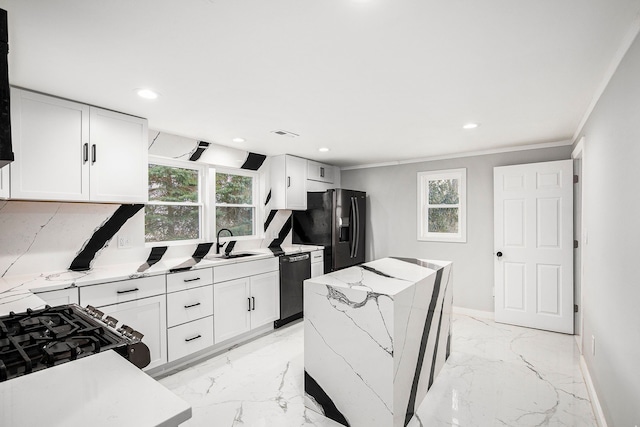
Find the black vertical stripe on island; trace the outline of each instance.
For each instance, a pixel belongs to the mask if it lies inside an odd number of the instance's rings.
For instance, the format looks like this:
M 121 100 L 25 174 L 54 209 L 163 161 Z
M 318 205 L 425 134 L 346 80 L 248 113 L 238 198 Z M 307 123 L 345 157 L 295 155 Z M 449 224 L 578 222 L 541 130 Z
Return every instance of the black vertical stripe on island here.
M 203 153 L 210 145 L 210 143 L 203 141 L 198 141 L 198 144 L 195 151 L 192 154 L 189 159 L 191 161 L 197 161 L 201 157 Z
M 96 255 L 96 253 L 106 246 L 107 244 L 126 222 L 145 206 L 142 204 L 131 204 L 129 205 L 121 205 L 108 220 L 103 223 L 94 233 L 77 255 L 70 265 L 69 270 L 76 271 L 85 271 L 90 269 L 90 264 Z
M 440 290 L 443 269 L 441 267 L 437 272 L 431 299 L 424 327 L 419 351 L 417 363 L 406 413 L 404 426 L 407 426 L 409 422 L 414 415 L 415 411 L 415 403 L 417 395 L 417 389 L 420 378 L 420 374 L 424 360 L 428 338 Z
M 149 266 L 151 266 L 158 262 L 163 256 L 166 252 L 168 248 L 167 246 L 160 246 L 158 247 L 153 247 L 149 256 L 146 262 Z
M 444 289 L 442 293 L 443 297 L 437 331 L 435 339 L 435 343 L 434 348 L 432 362 L 427 390 L 429 390 L 433 384 L 435 371 L 435 367 L 438 351 L 438 346 L 440 337 L 442 322 L 444 306 L 446 298 L 446 294 L 449 283 L 449 279 L 448 277 Z
M 10 102 L 9 70 L 8 65 L 8 54 L 9 50 L 8 39 L 8 26 L 7 11 L 0 8 L 0 167 L 14 160 L 14 154 L 12 150 L 11 131 Z
M 291 215 L 289 215 L 289 216 L 283 225 L 283 226 L 279 232 L 278 237 L 271 242 L 268 247 L 270 248 L 275 247 L 280 247 L 284 241 L 284 240 L 288 234 L 291 230 L 292 224 L 291 219 Z
M 266 159 L 266 155 L 249 152 L 247 158 L 241 167 L 241 169 L 244 169 L 256 171 L 260 168 Z
M 268 227 L 271 223 L 273 220 L 277 212 L 277 210 L 271 210 L 268 215 L 266 221 L 265 219 L 264 227 L 264 231 L 266 232 Z
M 266 199 L 264 203 L 265 206 L 267 206 L 267 205 L 271 199 L 272 195 L 272 190 L 270 189 L 267 195 Z
M 304 375 L 304 387 L 305 393 L 312 397 L 318 405 L 322 407 L 325 416 L 345 426 L 350 426 L 350 425 L 344 416 L 335 405 L 331 398 L 313 378 L 305 370 Z

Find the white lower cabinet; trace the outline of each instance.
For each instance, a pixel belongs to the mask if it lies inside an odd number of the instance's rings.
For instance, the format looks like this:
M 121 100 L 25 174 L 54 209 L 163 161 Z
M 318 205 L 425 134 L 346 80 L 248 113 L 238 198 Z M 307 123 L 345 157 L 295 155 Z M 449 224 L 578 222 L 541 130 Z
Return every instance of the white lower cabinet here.
M 10 184 L 9 180 L 10 174 L 10 165 L 6 165 L 0 169 L 0 199 L 8 199 L 10 195 Z
M 135 279 L 119 281 L 80 287 L 79 291 L 80 303 L 83 307 L 91 305 L 118 320 L 117 328 L 125 324 L 144 335 L 142 342 L 149 347 L 151 355 L 151 362 L 144 370 L 148 370 L 161 365 L 167 362 L 167 343 L 166 334 L 167 328 L 166 295 L 165 275 L 160 275 Z
M 214 345 L 213 316 L 209 316 L 204 318 L 186 323 L 178 326 L 172 327 L 168 329 L 168 361 L 171 362 L 211 346 Z
M 323 250 L 319 250 L 311 252 L 311 278 L 315 277 L 320 276 L 325 274 L 324 269 L 324 255 Z
M 279 315 L 279 276 L 278 271 L 270 272 L 214 284 L 214 311 L 215 315 L 214 330 L 215 342 L 219 343 L 278 319 Z
M 151 363 L 143 369 L 148 370 L 161 365 L 167 362 L 167 342 L 166 333 L 167 329 L 166 318 L 166 295 L 157 296 L 104 306 L 98 308 L 106 314 L 115 318 L 119 321 L 117 325 L 118 328 L 125 324 L 144 334 L 142 341 L 149 347 L 151 355 Z

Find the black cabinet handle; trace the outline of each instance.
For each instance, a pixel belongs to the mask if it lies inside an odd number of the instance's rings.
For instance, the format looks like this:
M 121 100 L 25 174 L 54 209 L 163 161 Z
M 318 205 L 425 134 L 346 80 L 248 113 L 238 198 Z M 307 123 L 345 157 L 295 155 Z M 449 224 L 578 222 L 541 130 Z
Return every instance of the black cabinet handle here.
M 184 306 L 185 310 L 186 309 L 194 307 L 201 305 L 202 304 L 198 302 L 198 303 L 187 305 Z
M 291 179 L 288 175 L 287 180 L 287 187 L 288 189 L 291 185 Z
M 251 297 L 253 303 L 253 307 L 252 310 L 255 310 L 255 297 Z
M 190 338 L 185 339 L 185 342 L 189 342 L 200 338 L 202 337 L 199 333 L 197 336 Z
M 87 143 L 83 144 L 83 163 L 85 163 L 88 161 L 89 155 L 89 145 L 90 144 Z
M 200 277 L 195 277 L 197 278 L 187 279 L 183 279 L 183 280 L 185 283 L 190 282 L 196 281 L 200 280 Z
M 325 176 L 325 172 L 324 167 L 320 167 L 320 177 L 324 177 Z
M 96 144 L 93 144 L 92 147 L 92 164 L 96 163 L 97 159 L 97 151 Z
M 247 298 L 248 302 L 248 311 L 251 311 L 251 299 L 249 298 Z
M 139 291 L 139 288 L 133 288 L 135 289 L 131 289 L 122 291 L 117 291 L 117 294 L 124 294 L 128 293 L 135 292 Z
M 503 254 L 501 251 L 498 251 L 496 254 L 497 257 L 500 258 L 504 255 Z

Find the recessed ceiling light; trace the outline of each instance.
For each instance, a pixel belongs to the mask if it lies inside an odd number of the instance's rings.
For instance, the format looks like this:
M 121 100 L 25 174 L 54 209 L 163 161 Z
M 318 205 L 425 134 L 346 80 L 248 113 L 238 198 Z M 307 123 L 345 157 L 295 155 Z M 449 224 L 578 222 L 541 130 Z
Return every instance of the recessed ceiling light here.
M 232 142 L 237 143 L 241 143 L 245 142 L 245 139 L 243 138 L 237 137 L 232 139 Z
M 322 152 L 326 152 L 330 151 L 330 149 L 325 147 L 321 147 L 323 148 L 319 148 L 318 151 Z
M 152 90 L 148 89 L 137 89 L 136 92 L 140 97 L 147 99 L 157 99 L 159 95 L 158 93 Z
M 480 125 L 477 123 L 468 123 L 464 125 L 463 124 L 463 129 L 474 129 L 478 127 Z

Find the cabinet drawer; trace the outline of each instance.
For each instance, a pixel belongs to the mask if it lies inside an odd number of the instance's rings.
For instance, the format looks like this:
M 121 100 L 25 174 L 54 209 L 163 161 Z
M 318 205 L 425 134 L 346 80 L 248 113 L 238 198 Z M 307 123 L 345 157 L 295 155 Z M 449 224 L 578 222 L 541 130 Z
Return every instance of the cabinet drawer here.
M 96 307 L 134 300 L 153 296 L 165 294 L 165 275 L 155 276 L 88 286 L 80 288 L 80 302 L 83 307 L 89 304 Z
M 187 323 L 182 325 L 173 327 L 168 329 L 168 361 L 170 362 L 206 348 L 213 345 L 213 315 L 205 318 Z
M 242 262 L 235 264 L 213 267 L 214 271 L 214 282 L 216 283 L 264 273 L 279 270 L 279 259 L 275 257 L 253 261 Z
M 45 301 L 48 305 L 52 306 L 65 305 L 73 303 L 78 304 L 79 301 L 78 296 L 78 288 L 74 287 L 72 288 L 62 289 L 58 290 L 41 292 L 34 292 L 38 297 Z
M 167 292 L 169 293 L 193 288 L 213 284 L 213 270 L 210 266 L 209 268 L 200 269 L 174 273 L 167 274 Z
M 319 250 L 311 252 L 311 263 L 323 262 L 324 260 L 324 251 L 322 250 Z
M 167 295 L 167 322 L 169 327 L 175 326 L 184 323 L 205 317 L 213 315 L 213 285 L 201 287 L 173 293 Z

